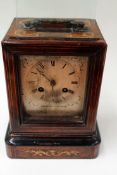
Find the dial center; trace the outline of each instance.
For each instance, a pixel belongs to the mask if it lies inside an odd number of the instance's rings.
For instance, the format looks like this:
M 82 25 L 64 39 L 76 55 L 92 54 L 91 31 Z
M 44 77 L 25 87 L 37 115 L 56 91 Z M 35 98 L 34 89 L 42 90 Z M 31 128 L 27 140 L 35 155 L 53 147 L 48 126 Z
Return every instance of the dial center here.
M 53 78 L 50 82 L 51 87 L 52 86 L 55 86 L 56 84 L 56 82 Z

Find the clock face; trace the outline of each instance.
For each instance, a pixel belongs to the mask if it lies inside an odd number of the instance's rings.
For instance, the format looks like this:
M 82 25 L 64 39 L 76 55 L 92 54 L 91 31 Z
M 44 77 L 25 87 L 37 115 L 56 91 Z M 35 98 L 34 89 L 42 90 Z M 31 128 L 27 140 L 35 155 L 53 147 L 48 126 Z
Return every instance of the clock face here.
M 74 56 L 36 56 L 22 55 L 24 56 L 20 56 L 20 70 L 21 98 L 24 110 L 28 115 L 33 116 L 39 117 L 40 116 L 52 116 L 50 117 L 59 116 L 77 116 L 81 114 L 83 110 L 85 96 L 86 82 L 88 62 L 88 57 Z

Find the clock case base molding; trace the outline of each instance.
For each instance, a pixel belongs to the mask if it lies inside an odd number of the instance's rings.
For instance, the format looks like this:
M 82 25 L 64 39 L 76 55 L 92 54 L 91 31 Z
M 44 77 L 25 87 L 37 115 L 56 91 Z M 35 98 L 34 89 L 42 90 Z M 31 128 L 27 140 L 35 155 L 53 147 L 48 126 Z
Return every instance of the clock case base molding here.
M 41 138 L 38 136 L 34 136 L 32 137 L 27 135 L 23 136 L 22 136 L 19 134 L 14 134 L 10 133 L 10 131 L 9 126 L 7 131 L 5 140 L 6 142 L 7 153 L 8 157 L 13 158 L 24 158 L 24 159 L 28 158 L 32 158 L 32 159 L 36 158 L 57 159 L 67 159 L 77 158 L 81 159 L 85 158 L 89 159 L 92 158 L 96 158 L 98 154 L 101 140 L 99 130 L 97 125 L 95 133 L 92 134 L 92 135 L 72 137 L 46 137 Z

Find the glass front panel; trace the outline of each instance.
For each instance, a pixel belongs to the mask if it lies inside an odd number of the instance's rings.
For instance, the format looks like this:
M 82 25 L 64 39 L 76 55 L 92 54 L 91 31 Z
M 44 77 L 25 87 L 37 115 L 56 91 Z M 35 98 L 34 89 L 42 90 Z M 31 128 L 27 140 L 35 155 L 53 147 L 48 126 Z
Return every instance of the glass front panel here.
M 87 73 L 88 67 L 88 57 L 76 56 L 34 56 L 24 55 L 20 57 L 20 76 L 21 92 L 20 90 L 22 104 L 25 111 L 29 116 L 44 117 L 49 116 L 54 117 L 54 116 L 58 117 L 76 116 L 80 116 L 83 110 L 85 96 L 86 86 Z

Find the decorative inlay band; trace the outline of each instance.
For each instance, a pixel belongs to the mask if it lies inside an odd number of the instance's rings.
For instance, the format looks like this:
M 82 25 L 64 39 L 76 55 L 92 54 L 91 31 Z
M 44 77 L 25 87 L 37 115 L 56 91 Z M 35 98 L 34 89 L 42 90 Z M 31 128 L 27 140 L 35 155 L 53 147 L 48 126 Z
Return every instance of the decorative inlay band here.
M 42 149 L 34 150 L 30 149 L 32 150 L 27 150 L 24 152 L 31 154 L 32 156 L 36 156 L 43 157 L 44 156 L 49 157 L 53 157 L 51 156 L 56 157 L 64 156 L 67 157 L 71 156 L 75 156 L 79 157 L 79 152 L 74 150 L 70 151 L 66 150 L 46 150 Z

